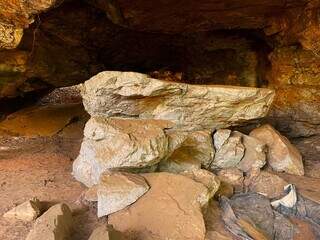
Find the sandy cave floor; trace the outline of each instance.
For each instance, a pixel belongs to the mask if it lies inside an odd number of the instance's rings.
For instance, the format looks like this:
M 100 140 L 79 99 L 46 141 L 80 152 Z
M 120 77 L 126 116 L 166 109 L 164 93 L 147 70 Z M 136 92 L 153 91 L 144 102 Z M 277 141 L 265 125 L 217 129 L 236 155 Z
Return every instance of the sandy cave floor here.
M 104 221 L 104 219 L 98 221 L 94 210 L 88 208 L 80 203 L 79 199 L 85 187 L 75 180 L 71 175 L 72 161 L 67 157 L 62 154 L 56 153 L 34 153 L 32 154 L 20 154 L 19 156 L 0 160 L 0 239 L 5 240 L 21 240 L 25 238 L 32 226 L 32 223 L 26 223 L 19 221 L 9 221 L 1 217 L 5 212 L 16 205 L 25 201 L 32 197 L 36 197 L 51 204 L 55 202 L 65 202 L 70 206 L 73 212 L 75 223 L 75 229 L 73 238 L 78 240 L 87 239 L 92 231 L 99 223 Z

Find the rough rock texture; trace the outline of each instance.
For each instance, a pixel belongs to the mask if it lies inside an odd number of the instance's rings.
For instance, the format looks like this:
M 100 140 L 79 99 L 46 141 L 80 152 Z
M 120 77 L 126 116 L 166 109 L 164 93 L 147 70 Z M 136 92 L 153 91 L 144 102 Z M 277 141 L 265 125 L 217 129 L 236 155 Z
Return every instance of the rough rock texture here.
M 154 165 L 166 156 L 168 152 L 168 139 L 163 129 L 169 126 L 165 121 L 129 119 L 110 119 L 102 117 L 92 117 L 87 123 L 84 130 L 84 138 L 79 155 L 73 164 L 73 174 L 76 179 L 88 186 L 91 186 L 98 183 L 100 175 L 108 169 L 117 168 L 141 168 Z
M 95 229 L 90 236 L 88 240 L 124 240 L 120 232 L 116 231 L 112 226 L 112 225 L 104 225 Z
M 47 210 L 43 215 L 37 219 L 32 229 L 27 236 L 26 240 L 37 240 L 41 239 L 56 240 L 68 239 L 70 237 L 73 223 L 72 214 L 69 208 L 66 204 L 57 204 Z
M 214 146 L 216 149 L 216 150 L 220 149 L 230 136 L 232 131 L 228 129 L 220 129 L 216 131 L 213 136 L 214 142 Z
M 319 159 L 320 153 L 320 136 L 318 135 L 314 135 L 316 136 L 305 138 L 301 138 L 293 139 L 292 142 L 297 148 L 300 152 L 303 158 L 304 167 L 306 176 L 317 178 L 320 178 L 320 171 L 319 173 L 320 165 Z
M 300 175 L 304 175 L 304 170 L 303 166 L 302 157 L 298 150 L 291 144 L 287 138 L 283 136 L 277 131 L 269 125 L 264 125 L 250 132 L 250 136 L 258 139 L 262 142 L 266 144 L 268 148 L 267 159 L 268 164 L 276 171 L 283 171 L 292 174 Z
M 216 149 L 216 153 L 213 161 L 211 165 L 212 170 L 213 169 L 236 167 L 243 157 L 245 152 L 245 147 L 242 142 L 242 137 L 240 134 L 232 133 L 229 138 L 225 139 L 226 135 L 220 135 L 219 132 L 218 131 L 219 136 L 220 136 L 224 139 L 217 140 L 219 139 L 218 138 L 215 134 L 214 141 L 218 140 L 219 146 L 223 141 L 223 143 L 220 148 Z
M 244 121 L 260 118 L 266 115 L 272 102 L 274 94 L 272 90 L 265 89 L 232 87 L 191 85 L 179 83 L 167 82 L 150 78 L 146 75 L 132 72 L 102 72 L 84 83 L 82 93 L 85 108 L 91 116 L 110 116 L 124 117 L 168 120 L 174 123 L 176 128 L 187 130 L 198 130 L 220 128 L 236 125 Z
M 276 48 L 269 56 L 271 64 L 271 67 L 266 76 L 269 82 L 269 85 L 276 90 L 276 95 L 270 115 L 270 122 L 278 129 L 292 137 L 305 137 L 320 133 L 320 114 L 319 116 L 320 109 L 319 105 L 320 99 L 319 90 L 320 70 L 319 72 L 320 60 L 319 55 L 315 54 L 311 51 L 304 50 L 296 47 L 284 47 L 280 48 Z
M 0 2 L 0 49 L 3 48 L 8 49 L 15 48 L 19 44 L 23 34 L 23 28 L 27 28 L 34 20 L 35 15 L 39 14 L 41 12 L 45 11 L 62 1 L 60 0 L 43 0 L 39 1 L 37 0 L 33 0 L 26 2 L 21 0 L 13 1 L 5 0 Z
M 280 197 L 283 193 L 284 187 L 289 184 L 285 180 L 278 176 L 272 173 L 266 171 L 262 171 L 256 176 L 250 176 L 250 181 L 247 182 L 248 189 L 253 192 L 255 192 L 263 195 L 269 198 L 273 198 Z
M 232 185 L 233 186 L 238 190 L 242 190 L 243 186 L 244 176 L 242 171 L 237 168 L 225 168 L 227 169 L 223 169 L 219 170 L 217 174 L 219 179 L 223 182 L 225 182 Z
M 255 138 L 241 133 L 237 132 L 235 133 L 242 136 L 242 142 L 245 148 L 245 152 L 243 157 L 237 166 L 240 169 L 244 172 L 248 172 L 252 169 L 259 169 L 263 167 L 266 163 L 266 154 L 267 150 L 266 145 Z
M 19 220 L 26 221 L 26 222 L 35 220 L 40 214 L 41 212 L 41 207 L 40 203 L 38 199 L 34 198 L 34 199 L 29 200 L 15 207 L 4 214 L 3 217 L 9 219 L 15 219 Z
M 125 208 L 136 201 L 149 190 L 149 186 L 143 177 L 138 175 L 127 173 L 123 173 L 119 172 L 117 173 L 105 173 L 101 175 L 97 190 L 98 204 L 98 217 L 105 216 Z
M 156 31 L 174 33 L 178 32 L 199 31 L 204 31 L 212 29 L 223 29 L 242 28 L 249 29 L 262 28 L 266 26 L 268 22 L 268 17 L 276 15 L 282 10 L 289 6 L 294 9 L 303 9 L 307 1 L 303 0 L 301 1 L 293 0 L 286 6 L 284 1 L 268 1 L 260 0 L 254 2 L 248 0 L 244 1 L 232 0 L 223 1 L 219 0 L 213 2 L 207 1 L 196 2 L 189 0 L 182 3 L 171 0 L 164 2 L 157 2 L 153 4 L 145 0 L 140 0 L 133 5 L 129 0 L 119 0 L 119 6 L 123 11 L 124 18 L 130 27 L 138 30 L 155 32 Z
M 202 169 L 200 169 L 196 170 L 187 171 L 180 173 L 180 174 L 190 178 L 197 182 L 201 183 L 208 188 L 208 189 L 210 196 L 212 198 L 219 188 L 220 184 L 220 181 L 218 177 L 214 174 L 206 170 Z
M 184 176 L 167 173 L 151 173 L 143 175 L 151 187 L 147 193 L 134 204 L 126 209 L 109 216 L 109 222 L 118 230 L 125 234 L 126 239 L 131 239 L 138 238 L 146 240 L 174 239 L 178 240 L 182 239 L 203 240 L 205 236 L 205 226 L 201 211 L 201 204 L 207 203 L 209 197 L 207 188 L 204 185 Z

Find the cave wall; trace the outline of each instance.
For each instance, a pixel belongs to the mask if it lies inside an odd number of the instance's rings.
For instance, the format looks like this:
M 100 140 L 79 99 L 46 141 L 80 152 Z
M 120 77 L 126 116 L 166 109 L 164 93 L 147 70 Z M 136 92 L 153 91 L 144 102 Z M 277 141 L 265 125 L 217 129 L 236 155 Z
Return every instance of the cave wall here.
M 140 0 L 134 2 L 126 0 L 80 0 L 51 1 L 47 0 L 16 1 L 1 0 L 0 5 L 0 99 L 22 97 L 32 92 L 46 91 L 58 87 L 79 84 L 102 70 L 136 71 L 148 73 L 155 77 L 197 84 L 222 84 L 274 88 L 277 93 L 273 108 L 268 120 L 290 136 L 308 136 L 319 133 L 320 111 L 319 81 L 320 77 L 320 0 L 306 1 L 302 0 L 242 1 L 237 0 L 191 1 L 164 0 L 155 2 Z

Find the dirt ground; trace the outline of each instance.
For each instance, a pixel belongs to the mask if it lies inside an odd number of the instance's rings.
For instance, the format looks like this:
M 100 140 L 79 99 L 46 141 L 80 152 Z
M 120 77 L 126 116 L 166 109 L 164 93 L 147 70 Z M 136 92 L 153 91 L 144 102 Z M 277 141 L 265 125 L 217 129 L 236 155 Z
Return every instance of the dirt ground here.
M 94 209 L 90 209 L 79 201 L 80 196 L 85 187 L 75 180 L 71 174 L 72 164 L 72 160 L 64 155 L 59 153 L 37 153 L 29 154 L 25 153 L 13 158 L 0 159 L 0 240 L 20 240 L 24 239 L 32 226 L 32 223 L 28 224 L 18 221 L 8 221 L 2 217 L 3 213 L 16 205 L 21 203 L 33 197 L 37 197 L 42 201 L 49 202 L 50 205 L 56 202 L 65 202 L 70 206 L 73 212 L 75 223 L 75 227 L 73 239 L 78 240 L 86 239 L 87 240 L 92 230 L 103 221 L 103 219 L 98 221 Z

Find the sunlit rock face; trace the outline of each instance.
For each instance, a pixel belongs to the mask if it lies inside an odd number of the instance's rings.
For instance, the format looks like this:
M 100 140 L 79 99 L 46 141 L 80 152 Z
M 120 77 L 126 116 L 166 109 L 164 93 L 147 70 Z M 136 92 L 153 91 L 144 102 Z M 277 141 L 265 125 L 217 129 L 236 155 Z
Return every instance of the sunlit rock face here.
M 246 121 L 263 117 L 266 115 L 272 102 L 274 95 L 272 90 L 267 89 L 206 85 L 194 85 L 179 83 L 168 82 L 150 78 L 148 75 L 130 72 L 102 72 L 84 83 L 82 93 L 85 109 L 92 116 L 118 117 L 165 120 L 174 123 L 174 128 L 188 131 L 193 130 L 214 129 L 227 127 L 239 124 Z

